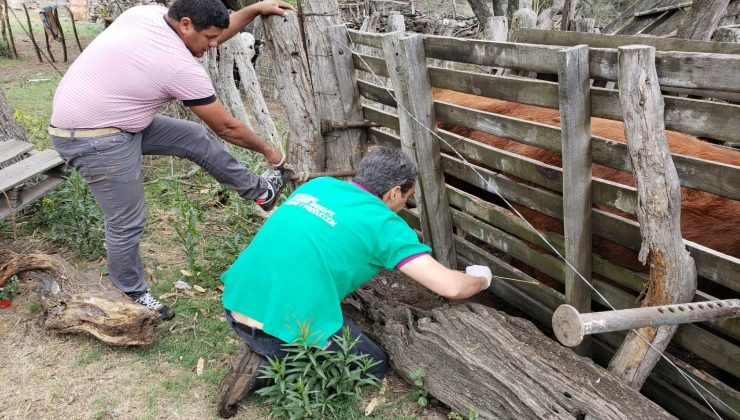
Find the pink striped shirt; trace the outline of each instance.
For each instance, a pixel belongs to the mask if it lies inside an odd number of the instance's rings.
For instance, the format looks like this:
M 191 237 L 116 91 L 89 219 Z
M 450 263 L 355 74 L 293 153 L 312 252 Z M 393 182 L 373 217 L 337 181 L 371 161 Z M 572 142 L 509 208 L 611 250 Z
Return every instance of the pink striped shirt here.
M 58 128 L 73 129 L 112 127 L 131 132 L 139 132 L 151 123 L 156 113 L 172 99 L 209 103 L 215 100 L 215 92 L 208 74 L 192 55 L 178 35 L 164 20 L 167 9 L 156 4 L 131 8 L 122 14 L 88 46 L 70 67 L 58 86 L 54 97 L 51 125 Z

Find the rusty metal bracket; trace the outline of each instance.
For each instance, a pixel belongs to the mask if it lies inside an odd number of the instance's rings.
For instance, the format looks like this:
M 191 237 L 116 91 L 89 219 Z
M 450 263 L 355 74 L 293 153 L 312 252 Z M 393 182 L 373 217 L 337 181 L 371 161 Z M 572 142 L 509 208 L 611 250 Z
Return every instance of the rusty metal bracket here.
M 382 125 L 366 120 L 357 121 L 337 120 L 322 120 L 321 125 L 321 132 L 323 136 L 333 130 L 340 129 L 344 130 L 349 129 L 362 128 L 375 127 L 379 127 Z
M 578 346 L 585 335 L 615 331 L 628 330 L 638 328 L 708 321 L 740 317 L 740 298 L 710 301 L 637 308 L 580 314 L 575 308 L 569 305 L 560 305 L 553 315 L 552 322 L 553 331 L 560 342 L 569 347 Z

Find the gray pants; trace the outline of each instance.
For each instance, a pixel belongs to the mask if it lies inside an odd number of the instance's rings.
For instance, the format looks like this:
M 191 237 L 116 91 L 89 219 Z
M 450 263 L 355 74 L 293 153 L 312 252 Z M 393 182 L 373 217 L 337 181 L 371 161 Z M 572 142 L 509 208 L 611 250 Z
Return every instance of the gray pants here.
M 139 250 L 140 239 L 145 226 L 146 209 L 142 179 L 142 155 L 171 155 L 186 158 L 201 166 L 223 185 L 234 189 L 245 199 L 256 199 L 268 189 L 264 179 L 250 173 L 227 152 L 219 141 L 208 133 L 205 128 L 196 123 L 157 115 L 151 124 L 139 133 L 119 133 L 107 136 L 91 138 L 68 138 L 52 136 L 53 146 L 67 163 L 78 170 L 85 179 L 105 216 L 105 232 L 108 267 L 113 284 L 126 293 L 144 292 L 148 287 L 144 277 L 144 269 Z

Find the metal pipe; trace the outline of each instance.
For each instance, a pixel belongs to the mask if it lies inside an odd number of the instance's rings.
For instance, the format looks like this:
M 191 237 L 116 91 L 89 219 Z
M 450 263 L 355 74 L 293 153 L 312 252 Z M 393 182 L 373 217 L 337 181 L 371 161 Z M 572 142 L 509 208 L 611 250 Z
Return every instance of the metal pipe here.
M 553 315 L 552 322 L 553 331 L 560 342 L 570 348 L 580 344 L 585 335 L 615 331 L 629 330 L 638 328 L 708 321 L 740 317 L 740 299 L 721 300 L 668 305 L 588 313 L 581 314 L 573 307 L 566 304 L 560 305 Z

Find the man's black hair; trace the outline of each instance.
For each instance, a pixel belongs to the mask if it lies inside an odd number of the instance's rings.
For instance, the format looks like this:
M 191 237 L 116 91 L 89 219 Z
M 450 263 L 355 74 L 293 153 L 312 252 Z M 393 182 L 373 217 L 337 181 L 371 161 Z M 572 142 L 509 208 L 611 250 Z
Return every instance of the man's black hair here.
M 229 27 L 229 11 L 220 0 L 175 0 L 167 12 L 167 16 L 176 21 L 186 17 L 190 18 L 193 23 L 195 30 L 199 32 L 211 26 L 213 26 L 225 29 Z
M 403 193 L 405 193 L 413 186 L 418 174 L 418 170 L 414 162 L 399 149 L 386 146 L 377 146 L 367 152 L 359 164 L 354 181 L 360 183 L 370 190 L 375 195 L 381 197 L 389 190 L 396 186 L 400 186 Z

